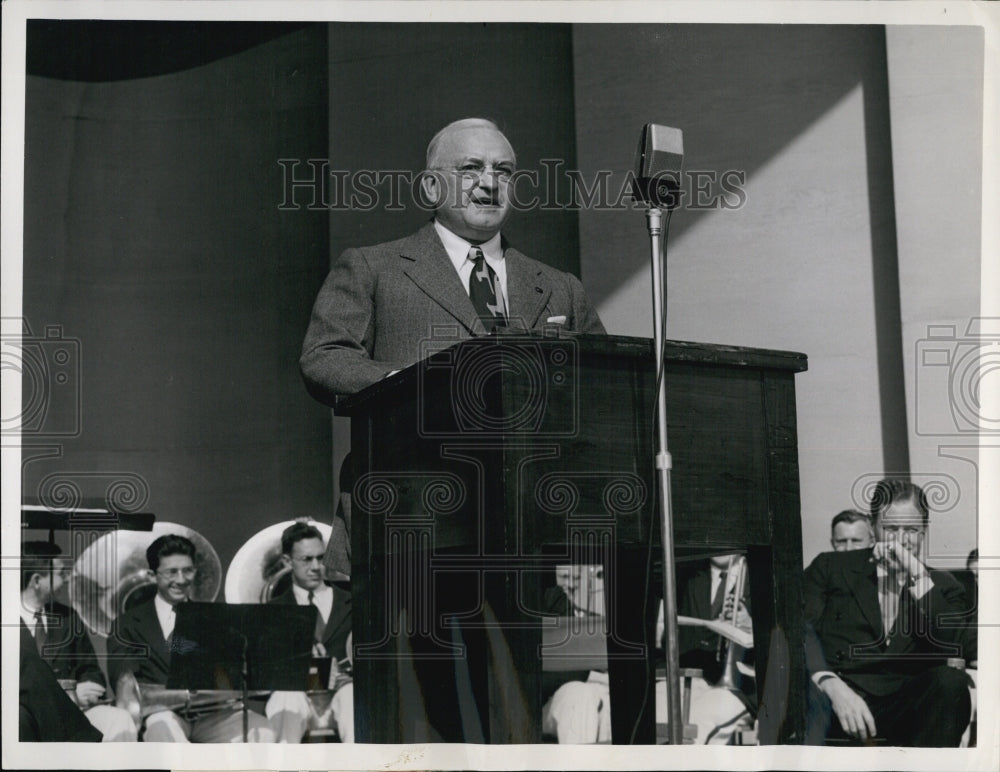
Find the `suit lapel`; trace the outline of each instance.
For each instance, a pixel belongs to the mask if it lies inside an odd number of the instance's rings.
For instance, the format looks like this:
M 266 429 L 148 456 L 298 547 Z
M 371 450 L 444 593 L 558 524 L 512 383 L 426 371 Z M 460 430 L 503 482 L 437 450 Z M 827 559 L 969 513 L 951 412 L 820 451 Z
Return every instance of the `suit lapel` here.
M 163 671 L 164 684 L 169 673 L 170 661 L 170 643 L 164 638 L 153 600 L 144 605 L 138 619 L 140 636 L 150 647 L 150 659 L 156 668 Z
M 511 327 L 531 330 L 537 322 L 552 292 L 552 287 L 540 269 L 532 267 L 525 256 L 514 249 L 505 247 L 504 256 L 507 268 L 507 289 L 510 321 Z
M 412 237 L 400 252 L 400 256 L 409 262 L 403 272 L 424 292 L 471 332 L 482 336 L 486 331 L 479 319 L 466 291 L 462 286 L 459 277 L 431 222 L 426 225 Z
M 844 568 L 846 582 L 849 587 L 865 618 L 876 632 L 884 635 L 882 617 L 878 594 L 878 584 L 875 563 L 868 558 L 862 560 L 854 560 Z M 866 554 L 870 556 L 870 551 L 858 551 L 859 555 Z

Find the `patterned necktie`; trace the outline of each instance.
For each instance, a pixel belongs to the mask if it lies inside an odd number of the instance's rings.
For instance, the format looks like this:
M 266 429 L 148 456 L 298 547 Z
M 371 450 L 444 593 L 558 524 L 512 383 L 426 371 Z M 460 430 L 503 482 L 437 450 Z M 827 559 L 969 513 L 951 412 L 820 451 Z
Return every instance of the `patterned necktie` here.
M 474 265 L 469 281 L 469 295 L 475 309 L 487 332 L 491 332 L 498 326 L 502 326 L 506 324 L 498 298 L 496 289 L 498 285 L 496 272 L 486 262 L 482 250 L 474 245 L 469 252 L 468 259 L 472 261 Z
M 43 650 L 47 639 L 43 618 L 44 617 L 42 609 L 40 608 L 34 612 L 34 637 L 37 649 L 40 655 L 44 655 Z

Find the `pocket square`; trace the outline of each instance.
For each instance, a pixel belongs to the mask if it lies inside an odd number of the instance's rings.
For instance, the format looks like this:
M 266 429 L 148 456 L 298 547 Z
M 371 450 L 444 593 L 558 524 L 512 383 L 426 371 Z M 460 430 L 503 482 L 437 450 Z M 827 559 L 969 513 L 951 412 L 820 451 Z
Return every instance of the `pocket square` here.
M 566 315 L 558 315 L 556 316 L 547 317 L 546 324 L 565 324 L 566 320 Z

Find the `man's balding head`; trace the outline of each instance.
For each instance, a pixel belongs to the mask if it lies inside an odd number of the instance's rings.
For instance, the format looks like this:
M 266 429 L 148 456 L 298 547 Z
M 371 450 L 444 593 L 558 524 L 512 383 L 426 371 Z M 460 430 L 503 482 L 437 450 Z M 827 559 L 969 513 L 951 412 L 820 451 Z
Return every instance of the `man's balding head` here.
M 427 147 L 427 168 L 421 181 L 421 189 L 426 200 L 434 206 L 438 222 L 452 232 L 472 243 L 483 243 L 497 234 L 510 212 L 509 184 L 516 167 L 516 156 L 510 143 L 494 122 L 480 118 L 466 118 L 447 125 L 434 136 Z

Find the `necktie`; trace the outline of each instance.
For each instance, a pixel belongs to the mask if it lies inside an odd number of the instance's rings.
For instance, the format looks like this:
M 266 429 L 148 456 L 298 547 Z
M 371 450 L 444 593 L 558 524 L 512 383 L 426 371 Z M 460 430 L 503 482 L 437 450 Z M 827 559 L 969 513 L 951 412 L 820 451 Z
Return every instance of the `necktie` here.
M 498 326 L 503 326 L 505 322 L 496 292 L 497 282 L 496 274 L 486 261 L 482 250 L 474 245 L 470 250 L 468 257 L 473 263 L 474 267 L 469 279 L 469 295 L 475 309 L 487 332 L 491 332 Z
M 895 572 L 888 572 L 885 577 L 886 586 L 882 597 L 883 605 L 882 610 L 884 634 L 887 640 L 899 615 L 901 595 L 903 589 Z
M 46 633 L 43 618 L 43 610 L 40 608 L 34 612 L 34 637 L 37 649 L 40 655 L 44 656 L 43 650 L 46 642 Z
M 168 644 L 172 644 L 172 636 L 176 622 L 176 610 L 174 606 L 171 606 L 167 618 L 166 624 L 167 628 L 165 637 Z
M 314 638 L 316 642 L 322 643 L 324 639 L 326 625 L 321 612 L 318 606 L 314 601 L 315 596 L 313 590 L 308 592 L 308 603 L 315 608 L 317 615 L 314 633 Z
M 727 574 L 727 570 L 721 570 L 719 577 L 719 583 L 712 601 L 711 608 L 711 619 L 717 619 L 721 616 L 723 608 L 726 588 Z

